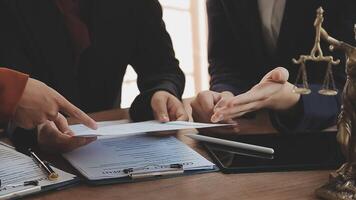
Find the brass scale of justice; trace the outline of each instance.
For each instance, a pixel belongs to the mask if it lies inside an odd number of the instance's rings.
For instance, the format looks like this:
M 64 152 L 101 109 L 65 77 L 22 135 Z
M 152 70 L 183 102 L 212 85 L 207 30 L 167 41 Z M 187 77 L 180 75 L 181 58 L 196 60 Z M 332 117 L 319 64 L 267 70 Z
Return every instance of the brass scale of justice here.
M 342 50 L 345 54 L 346 60 L 345 65 L 345 70 L 347 78 L 342 96 L 342 101 L 341 112 L 338 119 L 338 129 L 337 138 L 347 162 L 334 172 L 330 174 L 328 183 L 315 190 L 317 196 L 324 199 L 335 200 L 356 200 L 356 116 L 356 48 L 344 42 L 338 40 L 328 35 L 324 28 L 322 28 L 324 10 L 320 6 L 316 13 L 316 18 L 314 22 L 315 32 L 316 32 L 314 45 L 309 55 L 300 55 L 298 60 L 292 59 L 293 62 L 300 65 L 296 81 L 294 85 L 293 92 L 304 95 L 311 93 L 307 80 L 306 63 L 307 61 L 327 63 L 326 75 L 325 75 L 322 87 L 318 92 L 322 95 L 332 96 L 337 94 L 338 92 L 335 86 L 332 70 L 332 66 L 340 64 L 340 60 L 336 60 L 331 56 L 324 56 L 320 44 L 320 40 L 321 38 L 330 44 L 329 48 L 331 52 L 335 49 Z M 297 84 L 300 79 L 302 80 L 302 86 L 298 87 Z M 356 23 L 354 26 L 355 38 L 356 41 Z
M 322 50 L 320 46 L 321 32 L 325 30 L 322 29 L 323 18 L 323 14 L 324 10 L 321 7 L 317 9 L 317 16 L 314 23 L 314 26 L 316 30 L 315 41 L 314 46 L 311 51 L 310 55 L 300 55 L 298 60 L 292 58 L 293 63 L 301 65 L 298 72 L 296 81 L 294 85 L 293 92 L 300 94 L 306 95 L 311 93 L 308 83 L 307 79 L 306 66 L 306 61 L 321 62 L 327 62 L 326 74 L 321 88 L 318 92 L 323 95 L 330 96 L 337 95 L 338 92 L 336 88 L 333 76 L 332 69 L 332 65 L 337 65 L 340 63 L 340 59 L 334 60 L 333 56 L 324 56 Z M 297 85 L 301 78 L 302 80 L 302 86 L 298 87 Z M 330 46 L 330 50 L 333 50 L 333 46 Z

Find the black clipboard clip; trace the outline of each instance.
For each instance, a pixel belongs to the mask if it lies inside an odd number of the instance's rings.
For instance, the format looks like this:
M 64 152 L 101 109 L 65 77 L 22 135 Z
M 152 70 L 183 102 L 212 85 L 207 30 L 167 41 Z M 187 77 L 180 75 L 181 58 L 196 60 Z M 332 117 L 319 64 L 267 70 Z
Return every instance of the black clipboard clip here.
M 148 165 L 143 167 L 137 168 L 128 168 L 123 170 L 124 173 L 128 175 L 131 179 L 146 178 L 159 176 L 172 175 L 180 174 L 184 173 L 184 171 L 183 164 L 172 164 L 168 165 Z
M 28 186 L 39 186 L 39 181 L 37 180 L 29 181 L 25 181 L 22 183 L 14 184 L 2 185 L 1 183 L 1 179 L 0 182 L 0 191 L 2 191 L 14 188 Z

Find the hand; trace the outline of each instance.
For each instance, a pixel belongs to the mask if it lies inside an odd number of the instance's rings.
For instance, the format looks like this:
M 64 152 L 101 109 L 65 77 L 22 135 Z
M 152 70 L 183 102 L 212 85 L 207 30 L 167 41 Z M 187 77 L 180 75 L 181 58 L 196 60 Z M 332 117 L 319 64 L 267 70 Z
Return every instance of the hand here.
M 30 78 L 29 79 L 25 87 L 24 92 L 17 106 L 13 120 L 17 125 L 21 127 L 26 129 L 30 129 L 35 127 L 40 124 L 47 122 L 47 120 L 56 122 L 59 114 L 59 111 L 63 112 L 69 116 L 78 119 L 82 123 L 87 126 L 93 129 L 97 128 L 96 122 L 87 115 L 82 111 L 73 105 L 57 92 L 43 83 L 34 79 Z
M 266 74 L 260 82 L 247 92 L 237 96 L 229 100 L 230 101 L 219 102 L 212 117 L 213 121 L 217 121 L 233 119 L 241 116 L 249 112 L 255 111 L 263 108 L 267 108 L 280 111 L 287 110 L 293 107 L 299 101 L 300 95 L 292 92 L 294 86 L 288 82 L 287 82 L 289 75 L 288 71 L 284 68 L 278 67 Z
M 191 103 L 192 110 L 192 114 L 194 121 L 208 123 L 212 123 L 211 118 L 214 112 L 214 108 L 218 102 L 224 102 L 234 97 L 232 93 L 227 91 L 220 93 L 212 91 L 202 91 L 204 92 L 200 92 L 197 96 Z M 235 124 L 234 125 L 227 127 L 212 128 L 206 129 L 202 129 L 199 131 L 205 133 L 209 134 L 211 133 L 214 134 L 218 133 L 221 134 L 228 134 L 235 133 L 239 131 L 238 125 L 237 123 L 231 120 L 229 121 L 224 121 L 227 123 Z
M 177 121 L 188 121 L 189 119 L 188 115 L 181 101 L 171 94 L 165 91 L 158 91 L 156 92 L 155 92 L 151 99 L 151 105 L 155 119 L 162 122 Z
M 77 148 L 88 144 L 96 140 L 96 137 L 73 137 L 73 132 L 69 128 L 66 118 L 61 114 L 59 113 L 56 120 L 52 122 L 48 121 L 38 126 L 37 140 L 40 148 L 54 152 L 60 152 L 62 153 L 71 151 Z
M 191 102 L 192 109 L 192 113 L 194 121 L 209 123 L 211 122 L 211 117 L 213 114 L 215 105 L 220 101 L 226 101 L 235 96 L 230 92 L 224 92 L 220 93 L 212 91 L 204 91 L 199 93 L 195 99 Z

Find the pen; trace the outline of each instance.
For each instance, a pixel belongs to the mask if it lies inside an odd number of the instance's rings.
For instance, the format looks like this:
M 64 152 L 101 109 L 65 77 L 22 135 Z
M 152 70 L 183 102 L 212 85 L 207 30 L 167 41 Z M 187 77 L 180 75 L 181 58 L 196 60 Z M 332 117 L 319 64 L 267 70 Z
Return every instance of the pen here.
M 48 162 L 44 161 L 41 160 L 35 153 L 30 150 L 32 149 L 30 149 L 28 150 L 30 154 L 33 159 L 40 167 L 41 168 L 44 170 L 47 175 L 49 180 L 56 180 L 59 176 L 52 168 L 49 164 Z
M 244 143 L 227 140 L 211 137 L 201 135 L 193 134 L 187 134 L 186 136 L 199 141 L 207 142 L 221 145 L 226 146 L 238 148 L 264 153 L 270 154 L 274 154 L 274 149 L 266 147 L 255 145 Z
M 267 159 L 271 160 L 275 158 L 274 157 L 272 154 L 267 154 L 254 151 L 247 150 L 243 149 L 237 149 L 235 150 L 227 149 L 219 147 L 209 147 L 213 150 L 222 151 L 232 154 L 242 155 L 245 156 L 259 158 L 263 159 Z

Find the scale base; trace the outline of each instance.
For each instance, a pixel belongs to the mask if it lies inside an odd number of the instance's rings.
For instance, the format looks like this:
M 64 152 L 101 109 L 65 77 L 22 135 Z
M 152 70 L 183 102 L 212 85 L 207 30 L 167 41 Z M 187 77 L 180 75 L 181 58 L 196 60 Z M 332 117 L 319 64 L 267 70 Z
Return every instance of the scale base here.
M 356 198 L 356 181 L 354 177 L 349 173 L 351 172 L 346 170 L 348 164 L 344 164 L 340 169 L 335 172 L 331 173 L 329 178 L 329 182 L 316 190 L 315 193 L 317 197 L 328 200 L 355 200 Z

